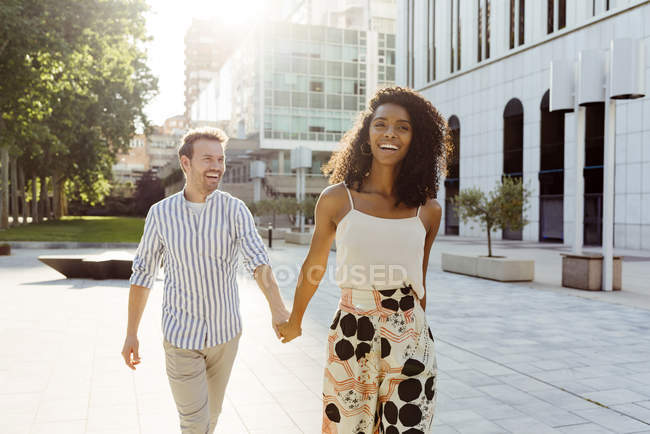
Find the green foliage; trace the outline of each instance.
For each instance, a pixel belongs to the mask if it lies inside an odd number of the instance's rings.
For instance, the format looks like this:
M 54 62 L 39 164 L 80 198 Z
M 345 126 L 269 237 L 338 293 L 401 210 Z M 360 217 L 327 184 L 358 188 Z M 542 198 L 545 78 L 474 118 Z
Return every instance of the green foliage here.
M 164 189 L 160 180 L 155 175 L 153 171 L 149 170 L 142 175 L 136 184 L 136 192 L 134 198 L 134 210 L 136 215 L 145 216 L 152 205 L 164 198 Z
M 65 185 L 66 191 L 74 197 L 90 203 L 101 201 L 108 193 L 107 184 L 116 152 L 126 149 L 137 127 L 149 125 L 143 109 L 156 92 L 157 84 L 146 64 L 145 44 L 148 40 L 145 31 L 146 0 L 3 0 L 0 4 L 0 146 L 8 146 L 12 155 L 17 156 L 27 175 L 53 176 L 56 185 Z M 73 182 L 74 187 L 67 187 L 67 181 Z
M 306 219 L 313 219 L 314 217 L 315 208 L 317 200 L 317 197 L 311 196 L 307 196 L 303 202 L 301 204 L 301 209 Z
M 461 190 L 453 200 L 453 206 L 459 218 L 464 223 L 477 220 L 482 228 L 487 231 L 489 256 L 492 256 L 491 243 L 491 232 L 500 229 L 520 230 L 529 222 L 522 216 L 528 207 L 527 203 L 531 193 L 523 184 L 522 179 L 504 177 L 501 183 L 497 183 L 496 188 L 486 194 L 476 187 Z

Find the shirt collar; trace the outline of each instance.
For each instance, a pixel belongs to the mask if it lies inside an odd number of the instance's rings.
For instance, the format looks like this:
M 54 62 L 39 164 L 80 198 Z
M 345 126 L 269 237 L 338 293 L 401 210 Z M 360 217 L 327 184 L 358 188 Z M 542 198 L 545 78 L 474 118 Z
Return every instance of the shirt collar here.
M 215 190 L 207 195 L 205 203 L 207 203 L 217 197 L 219 193 L 218 194 L 219 189 L 215 189 Z M 180 194 L 182 201 L 187 202 L 191 202 L 186 199 L 185 195 L 185 191 L 186 185 L 184 185 L 182 191 L 181 189 Z

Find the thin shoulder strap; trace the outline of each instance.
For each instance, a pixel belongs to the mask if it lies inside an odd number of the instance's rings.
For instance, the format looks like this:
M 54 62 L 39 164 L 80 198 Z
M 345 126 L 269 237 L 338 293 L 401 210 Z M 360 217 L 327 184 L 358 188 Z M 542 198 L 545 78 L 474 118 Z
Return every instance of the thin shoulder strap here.
M 419 217 L 420 209 L 421 209 L 421 205 L 419 206 L 418 207 L 416 217 Z
M 352 199 L 351 194 L 347 186 L 347 185 L 344 184 L 344 186 L 347 192 L 349 199 L 351 207 L 351 209 L 354 209 L 354 204 Z

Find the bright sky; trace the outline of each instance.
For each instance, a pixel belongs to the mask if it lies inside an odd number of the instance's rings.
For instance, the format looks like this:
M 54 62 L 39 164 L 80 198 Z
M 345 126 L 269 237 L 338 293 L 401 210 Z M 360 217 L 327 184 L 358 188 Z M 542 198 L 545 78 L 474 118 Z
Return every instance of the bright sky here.
M 230 23 L 241 24 L 251 21 L 261 15 L 259 10 L 263 4 L 263 0 L 187 0 L 183 1 L 173 0 L 146 0 L 151 9 L 147 16 L 147 25 L 148 33 L 153 39 L 148 46 L 149 67 L 159 80 L 159 94 L 150 104 L 145 111 L 154 125 L 161 125 L 166 118 L 184 113 L 184 36 L 192 21 L 192 17 L 205 18 L 223 15 Z M 265 6 L 271 1 L 267 0 Z

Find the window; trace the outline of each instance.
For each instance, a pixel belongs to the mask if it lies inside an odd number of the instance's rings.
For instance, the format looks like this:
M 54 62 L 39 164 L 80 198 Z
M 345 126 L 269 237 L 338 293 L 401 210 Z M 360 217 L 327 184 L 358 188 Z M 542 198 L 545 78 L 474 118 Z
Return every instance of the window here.
M 326 83 L 326 93 L 329 94 L 340 94 L 341 92 L 341 79 L 329 78 L 327 78 Z
M 358 75 L 358 64 L 356 63 L 344 63 L 344 75 L 345 77 L 356 78 Z
M 454 72 L 461 69 L 461 35 L 459 3 L 459 0 L 451 0 L 450 19 L 450 72 Z
M 407 12 L 406 16 L 407 22 L 406 29 L 407 27 L 407 45 L 406 49 L 407 55 L 406 61 L 407 69 L 406 80 L 407 86 L 414 87 L 414 25 L 415 21 L 414 16 L 414 4 L 415 0 L 407 0 Z
M 435 8 L 435 0 L 427 0 L 427 81 L 432 81 L 436 79 L 435 44 L 435 15 L 436 17 Z M 387 62 L 390 64 L 394 64 L 394 56 L 391 62 Z M 387 79 L 390 80 L 390 79 L 387 73 Z
M 329 61 L 327 63 L 327 75 L 334 76 L 341 76 L 341 66 L 342 66 L 341 62 L 337 62 Z
M 323 92 L 323 82 L 321 81 L 310 81 L 310 91 L 315 92 Z
M 566 26 L 566 0 L 547 0 L 547 35 L 555 31 L 562 29 Z
M 518 31 L 519 35 L 519 45 L 523 45 L 524 43 L 525 13 L 525 0 L 519 0 L 519 27 Z
M 325 104 L 324 103 L 325 100 L 323 95 L 321 94 L 317 94 L 313 93 L 309 95 L 310 101 L 310 108 L 324 108 Z
M 339 95 L 328 95 L 327 98 L 327 108 L 329 109 L 340 110 L 341 108 L 341 96 Z
M 292 106 L 297 107 L 307 107 L 307 93 L 301 92 L 292 92 L 291 98 L 292 100 Z
M 311 61 L 310 59 L 310 73 L 313 75 L 325 75 L 325 66 L 324 62 L 320 60 L 316 60 L 312 59 Z
M 490 0 L 477 0 L 477 61 L 480 62 L 490 57 Z
M 358 102 L 358 98 L 355 96 L 344 96 L 344 110 L 356 111 L 357 110 Z
M 477 0 L 478 11 L 477 18 L 477 60 L 479 63 L 482 59 L 482 34 L 483 30 L 482 27 L 483 11 L 482 4 L 481 0 Z
M 525 36 L 525 0 L 510 0 L 510 4 L 509 37 L 509 48 L 513 49 L 516 46 L 523 45 L 525 41 L 524 34 Z

